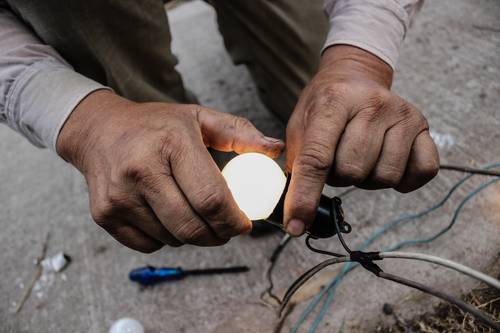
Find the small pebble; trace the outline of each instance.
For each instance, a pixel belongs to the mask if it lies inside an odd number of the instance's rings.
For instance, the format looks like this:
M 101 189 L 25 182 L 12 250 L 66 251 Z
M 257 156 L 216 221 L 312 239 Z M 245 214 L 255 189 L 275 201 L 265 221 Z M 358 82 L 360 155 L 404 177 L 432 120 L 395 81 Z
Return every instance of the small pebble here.
M 390 304 L 386 303 L 383 305 L 383 309 L 382 309 L 384 314 L 387 315 L 392 315 L 394 312 L 393 308 Z

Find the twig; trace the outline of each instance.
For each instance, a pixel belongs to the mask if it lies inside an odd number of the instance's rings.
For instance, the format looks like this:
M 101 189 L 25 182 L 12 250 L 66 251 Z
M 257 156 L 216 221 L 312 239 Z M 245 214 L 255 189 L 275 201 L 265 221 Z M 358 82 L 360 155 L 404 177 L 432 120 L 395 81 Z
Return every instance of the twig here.
M 24 291 L 22 296 L 16 307 L 15 312 L 16 314 L 20 312 L 25 303 L 29 297 L 34 286 L 40 277 L 42 273 L 43 269 L 41 263 L 45 258 L 48 246 L 48 242 L 50 234 L 50 232 L 48 232 L 45 239 L 44 243 L 42 245 L 42 249 L 39 256 L 36 259 L 36 267 L 34 272 L 32 278 Z
M 500 297 L 498 297 L 485 303 L 477 306 L 477 308 L 482 308 L 488 305 L 500 300 Z

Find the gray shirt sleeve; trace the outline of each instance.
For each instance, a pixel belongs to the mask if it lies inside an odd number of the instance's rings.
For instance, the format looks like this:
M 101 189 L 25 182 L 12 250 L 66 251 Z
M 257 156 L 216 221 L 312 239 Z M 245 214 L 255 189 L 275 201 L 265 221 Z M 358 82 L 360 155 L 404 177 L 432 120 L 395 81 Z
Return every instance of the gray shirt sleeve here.
M 4 3 L 0 0 L 0 122 L 5 123 L 10 127 L 24 136 L 35 145 L 41 147 L 48 147 L 54 150 L 59 132 L 67 118 L 80 101 L 90 93 L 104 87 L 98 83 L 75 72 L 69 64 L 51 47 L 42 43 L 9 9 Z
M 398 60 L 400 48 L 413 16 L 422 5 L 423 0 L 325 0 L 325 10 L 330 20 L 330 30 L 324 48 L 338 44 L 352 45 L 365 50 L 377 56 L 387 63 L 394 69 Z

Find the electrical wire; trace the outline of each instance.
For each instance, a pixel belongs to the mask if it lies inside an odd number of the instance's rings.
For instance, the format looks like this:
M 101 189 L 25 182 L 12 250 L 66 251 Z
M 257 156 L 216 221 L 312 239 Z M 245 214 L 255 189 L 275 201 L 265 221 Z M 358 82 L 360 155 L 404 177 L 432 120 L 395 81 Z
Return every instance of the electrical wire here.
M 457 298 L 444 293 L 436 289 L 424 285 L 417 282 L 406 279 L 395 275 L 383 272 L 380 272 L 378 275 L 380 278 L 392 281 L 421 291 L 446 301 L 456 306 L 463 311 L 468 313 L 472 315 L 476 318 L 481 320 L 485 324 L 492 328 L 496 331 L 500 331 L 500 323 L 497 323 L 491 318 L 483 312 L 472 306 Z
M 380 258 L 384 259 L 387 258 L 393 258 L 410 259 L 424 261 L 443 266 L 454 270 L 469 276 L 487 284 L 499 290 L 500 290 L 500 281 L 490 276 L 485 274 L 466 266 L 451 260 L 431 255 L 419 253 L 401 252 L 383 252 L 379 253 Z
M 288 289 L 285 294 L 282 301 L 280 303 L 280 307 L 279 314 L 280 316 L 292 297 L 295 293 L 301 287 L 311 278 L 318 272 L 327 267 L 334 264 L 346 262 L 351 261 L 347 256 L 340 257 L 328 259 L 320 263 L 304 273 L 298 278 L 294 282 Z
M 369 262 L 377 268 L 374 270 L 368 269 L 378 277 L 411 287 L 439 298 L 448 302 L 456 306 L 465 312 L 469 313 L 483 322 L 496 330 L 500 329 L 500 324 L 496 323 L 488 316 L 481 311 L 459 299 L 453 296 L 444 293 L 438 290 L 420 283 L 391 274 L 382 271 L 377 265 Z M 328 266 L 344 262 L 353 262 L 352 258 L 344 257 L 328 259 L 315 266 L 300 276 L 289 288 L 286 292 L 280 307 L 279 314 L 280 316 L 295 293 L 310 279 L 317 273 Z M 478 273 L 484 275 L 465 266 L 449 260 L 429 255 L 423 255 L 412 253 L 397 252 L 391 253 L 386 252 L 378 254 L 381 259 L 388 258 L 398 258 L 422 260 L 442 265 L 464 273 L 474 277 Z M 497 288 L 500 282 L 486 275 L 487 280 L 493 280 L 492 286 Z M 339 238 L 343 236 L 339 235 Z
M 332 221 L 337 232 L 337 236 L 345 250 L 349 253 L 352 261 L 357 261 L 366 269 L 373 273 L 377 276 L 391 281 L 411 287 L 444 300 L 458 307 L 462 310 L 469 313 L 483 322 L 496 330 L 500 330 L 500 324 L 495 323 L 492 319 L 481 311 L 455 297 L 444 293 L 440 291 L 417 282 L 388 273 L 386 273 L 376 264 L 371 259 L 367 259 L 369 254 L 375 254 L 358 251 L 352 252 L 344 240 L 342 234 L 339 232 L 340 228 L 337 218 Z M 436 263 L 456 270 L 462 272 L 466 271 L 468 275 L 476 276 L 482 274 L 465 266 L 452 261 L 424 254 L 420 255 L 412 253 L 397 252 L 393 254 L 386 252 L 385 257 L 413 259 L 423 260 Z M 494 287 L 500 286 L 500 282 L 486 275 L 487 282 L 491 280 Z M 380 253 L 376 253 L 375 259 L 383 259 Z M 333 211 L 333 202 L 331 209 Z M 315 272 L 320 271 L 317 268 Z M 300 288 L 300 285 L 295 287 Z
M 268 288 L 262 292 L 260 296 L 261 300 L 265 302 L 264 297 L 266 294 L 273 299 L 279 304 L 281 304 L 281 301 L 279 297 L 273 293 L 274 284 L 272 277 L 272 273 L 279 257 L 282 252 L 292 238 L 289 234 L 285 234 L 282 238 L 277 246 L 274 250 L 269 260 L 270 264 L 266 272 L 266 277 L 268 281 Z
M 344 276 L 360 265 L 353 263 L 346 263 L 340 273 L 312 300 L 301 314 L 298 320 L 292 328 L 291 332 L 296 333 L 302 324 L 318 304 L 322 301 L 326 293 L 327 297 L 324 301 L 319 313 L 308 330 L 311 333 L 315 331 L 326 314 L 338 286 L 341 282 Z M 442 200 L 433 206 L 423 211 L 410 215 L 405 215 L 387 224 L 381 229 L 375 233 L 360 246 L 360 249 L 363 250 L 388 231 L 402 223 L 406 223 L 426 215 L 442 206 L 461 185 L 474 175 L 469 175 L 456 182 Z M 445 233 L 455 222 L 461 210 L 467 201 L 482 190 L 492 184 L 497 179 L 490 182 L 482 184 L 467 195 L 462 201 L 457 208 L 450 224 L 443 229 Z M 391 250 L 403 247 L 403 246 L 410 245 L 414 242 L 421 243 L 427 241 L 431 241 L 436 238 L 432 237 L 429 239 L 424 239 L 401 242 L 386 250 Z M 497 163 L 485 166 L 485 169 L 499 167 L 500 163 Z
M 344 266 L 341 272 L 313 298 L 306 308 L 301 314 L 291 330 L 291 333 L 296 333 L 307 318 L 321 301 L 327 295 L 318 314 L 307 332 L 311 333 L 315 332 L 325 315 L 332 302 L 337 288 L 344 277 L 354 269 L 359 266 L 359 264 L 348 262 Z M 436 204 L 422 211 L 408 215 L 404 215 L 386 224 L 365 241 L 358 249 L 363 250 L 390 230 L 403 223 L 407 223 L 427 215 L 441 207 L 447 202 L 453 193 L 469 179 L 475 175 L 471 174 L 461 179 L 451 187 L 447 194 Z M 465 203 L 482 190 L 491 185 L 500 179 L 496 179 L 490 182 L 482 184 L 469 193 L 466 198 L 462 200 L 457 208 L 450 224 L 442 230 L 449 230 L 448 226 L 452 226 L 455 222 L 459 214 Z M 425 242 L 426 239 L 420 239 L 401 242 L 385 250 L 398 249 L 408 245 L 412 245 L 416 240 L 418 244 Z M 494 163 L 482 167 L 487 170 L 494 168 L 500 167 L 500 163 Z M 427 239 L 429 242 L 434 239 Z
M 315 247 L 310 243 L 311 239 L 313 239 L 315 238 L 310 235 L 308 235 L 305 240 L 305 243 L 308 248 L 309 249 L 314 252 L 321 254 L 328 255 L 335 257 L 343 257 L 345 256 L 337 253 L 324 250 Z
M 292 238 L 289 234 L 285 234 L 274 250 L 269 260 L 270 264 L 266 272 L 266 277 L 268 281 L 268 286 L 266 290 L 262 292 L 260 296 L 261 300 L 265 302 L 264 297 L 266 294 L 273 299 L 279 304 L 281 304 L 281 300 L 273 293 L 274 283 L 272 279 L 272 273 L 279 257 L 281 253 L 288 244 Z M 334 256 L 338 257 L 342 257 L 342 255 L 327 251 L 317 249 L 310 244 L 311 237 L 309 235 L 306 239 L 306 244 L 311 251 Z M 340 198 L 344 197 L 358 189 L 355 187 L 351 187 L 336 196 Z
M 500 171 L 482 169 L 469 167 L 465 166 L 441 164 L 440 167 L 441 170 L 457 171 L 467 173 L 479 175 L 494 176 L 500 177 Z

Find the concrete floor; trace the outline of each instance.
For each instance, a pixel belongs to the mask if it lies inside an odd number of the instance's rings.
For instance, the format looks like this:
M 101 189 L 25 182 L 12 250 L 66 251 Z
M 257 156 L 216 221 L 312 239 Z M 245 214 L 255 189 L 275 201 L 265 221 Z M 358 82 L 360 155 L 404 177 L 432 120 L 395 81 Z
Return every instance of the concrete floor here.
M 279 239 L 278 235 L 258 240 L 246 236 L 235 239 L 228 245 L 210 250 L 187 246 L 175 249 L 166 248 L 152 255 L 142 255 L 122 247 L 92 222 L 88 213 L 86 189 L 81 176 L 49 151 L 36 149 L 6 127 L 0 127 L 0 252 L 0 332 L 106 332 L 113 321 L 126 315 L 141 321 L 149 332 L 272 332 L 277 319 L 273 311 L 259 304 L 259 295 L 266 287 L 264 275 L 268 257 Z M 476 165 L 500 161 L 500 2 L 496 0 L 443 0 L 428 1 L 405 43 L 394 89 L 424 111 L 439 142 L 442 162 Z M 261 105 L 246 68 L 233 66 L 217 33 L 213 10 L 202 2 L 191 2 L 170 11 L 175 53 L 180 57 L 179 69 L 184 75 L 186 85 L 198 95 L 201 103 L 216 109 L 247 116 L 267 134 L 283 135 L 283 126 Z M 381 306 L 387 302 L 393 304 L 398 314 L 407 317 L 430 309 L 435 300 L 416 292 L 381 281 L 360 270 L 350 275 L 341 286 L 318 332 L 336 332 L 344 319 L 347 325 L 343 332 L 370 331 L 382 317 Z M 407 250 L 437 254 L 491 273 L 499 270 L 498 255 L 500 248 L 500 183 L 482 192 L 465 206 L 456 226 L 432 245 L 415 247 Z M 345 212 L 355 228 L 348 241 L 353 244 L 361 242 L 374 230 L 392 218 L 428 207 L 444 194 L 461 175 L 442 171 L 439 176 L 422 190 L 406 195 L 387 190 L 374 192 L 358 191 L 345 198 Z M 192 267 L 247 264 L 252 268 L 247 274 L 193 278 L 144 290 L 128 281 L 127 274 L 131 269 L 145 264 Z M 476 282 L 429 264 L 389 261 L 382 264 L 385 269 L 427 283 L 456 295 L 477 286 Z M 34 268 L 32 263 L 38 255 L 44 238 L 51 231 L 48 254 L 64 251 L 73 257 L 73 262 L 64 273 L 44 276 L 19 315 L 12 312 Z M 487 178 L 475 177 L 453 196 L 450 202 L 430 216 L 388 234 L 372 248 L 380 248 L 404 238 L 428 235 L 448 222 L 455 207 L 465 194 Z M 292 241 L 275 270 L 277 290 L 285 289 L 299 274 L 323 258 L 306 250 L 303 239 Z M 298 304 L 285 323 L 283 331 L 288 331 L 308 303 Z M 340 250 L 336 240 L 323 242 L 327 248 Z M 310 324 L 309 320 L 300 330 L 305 332 Z

